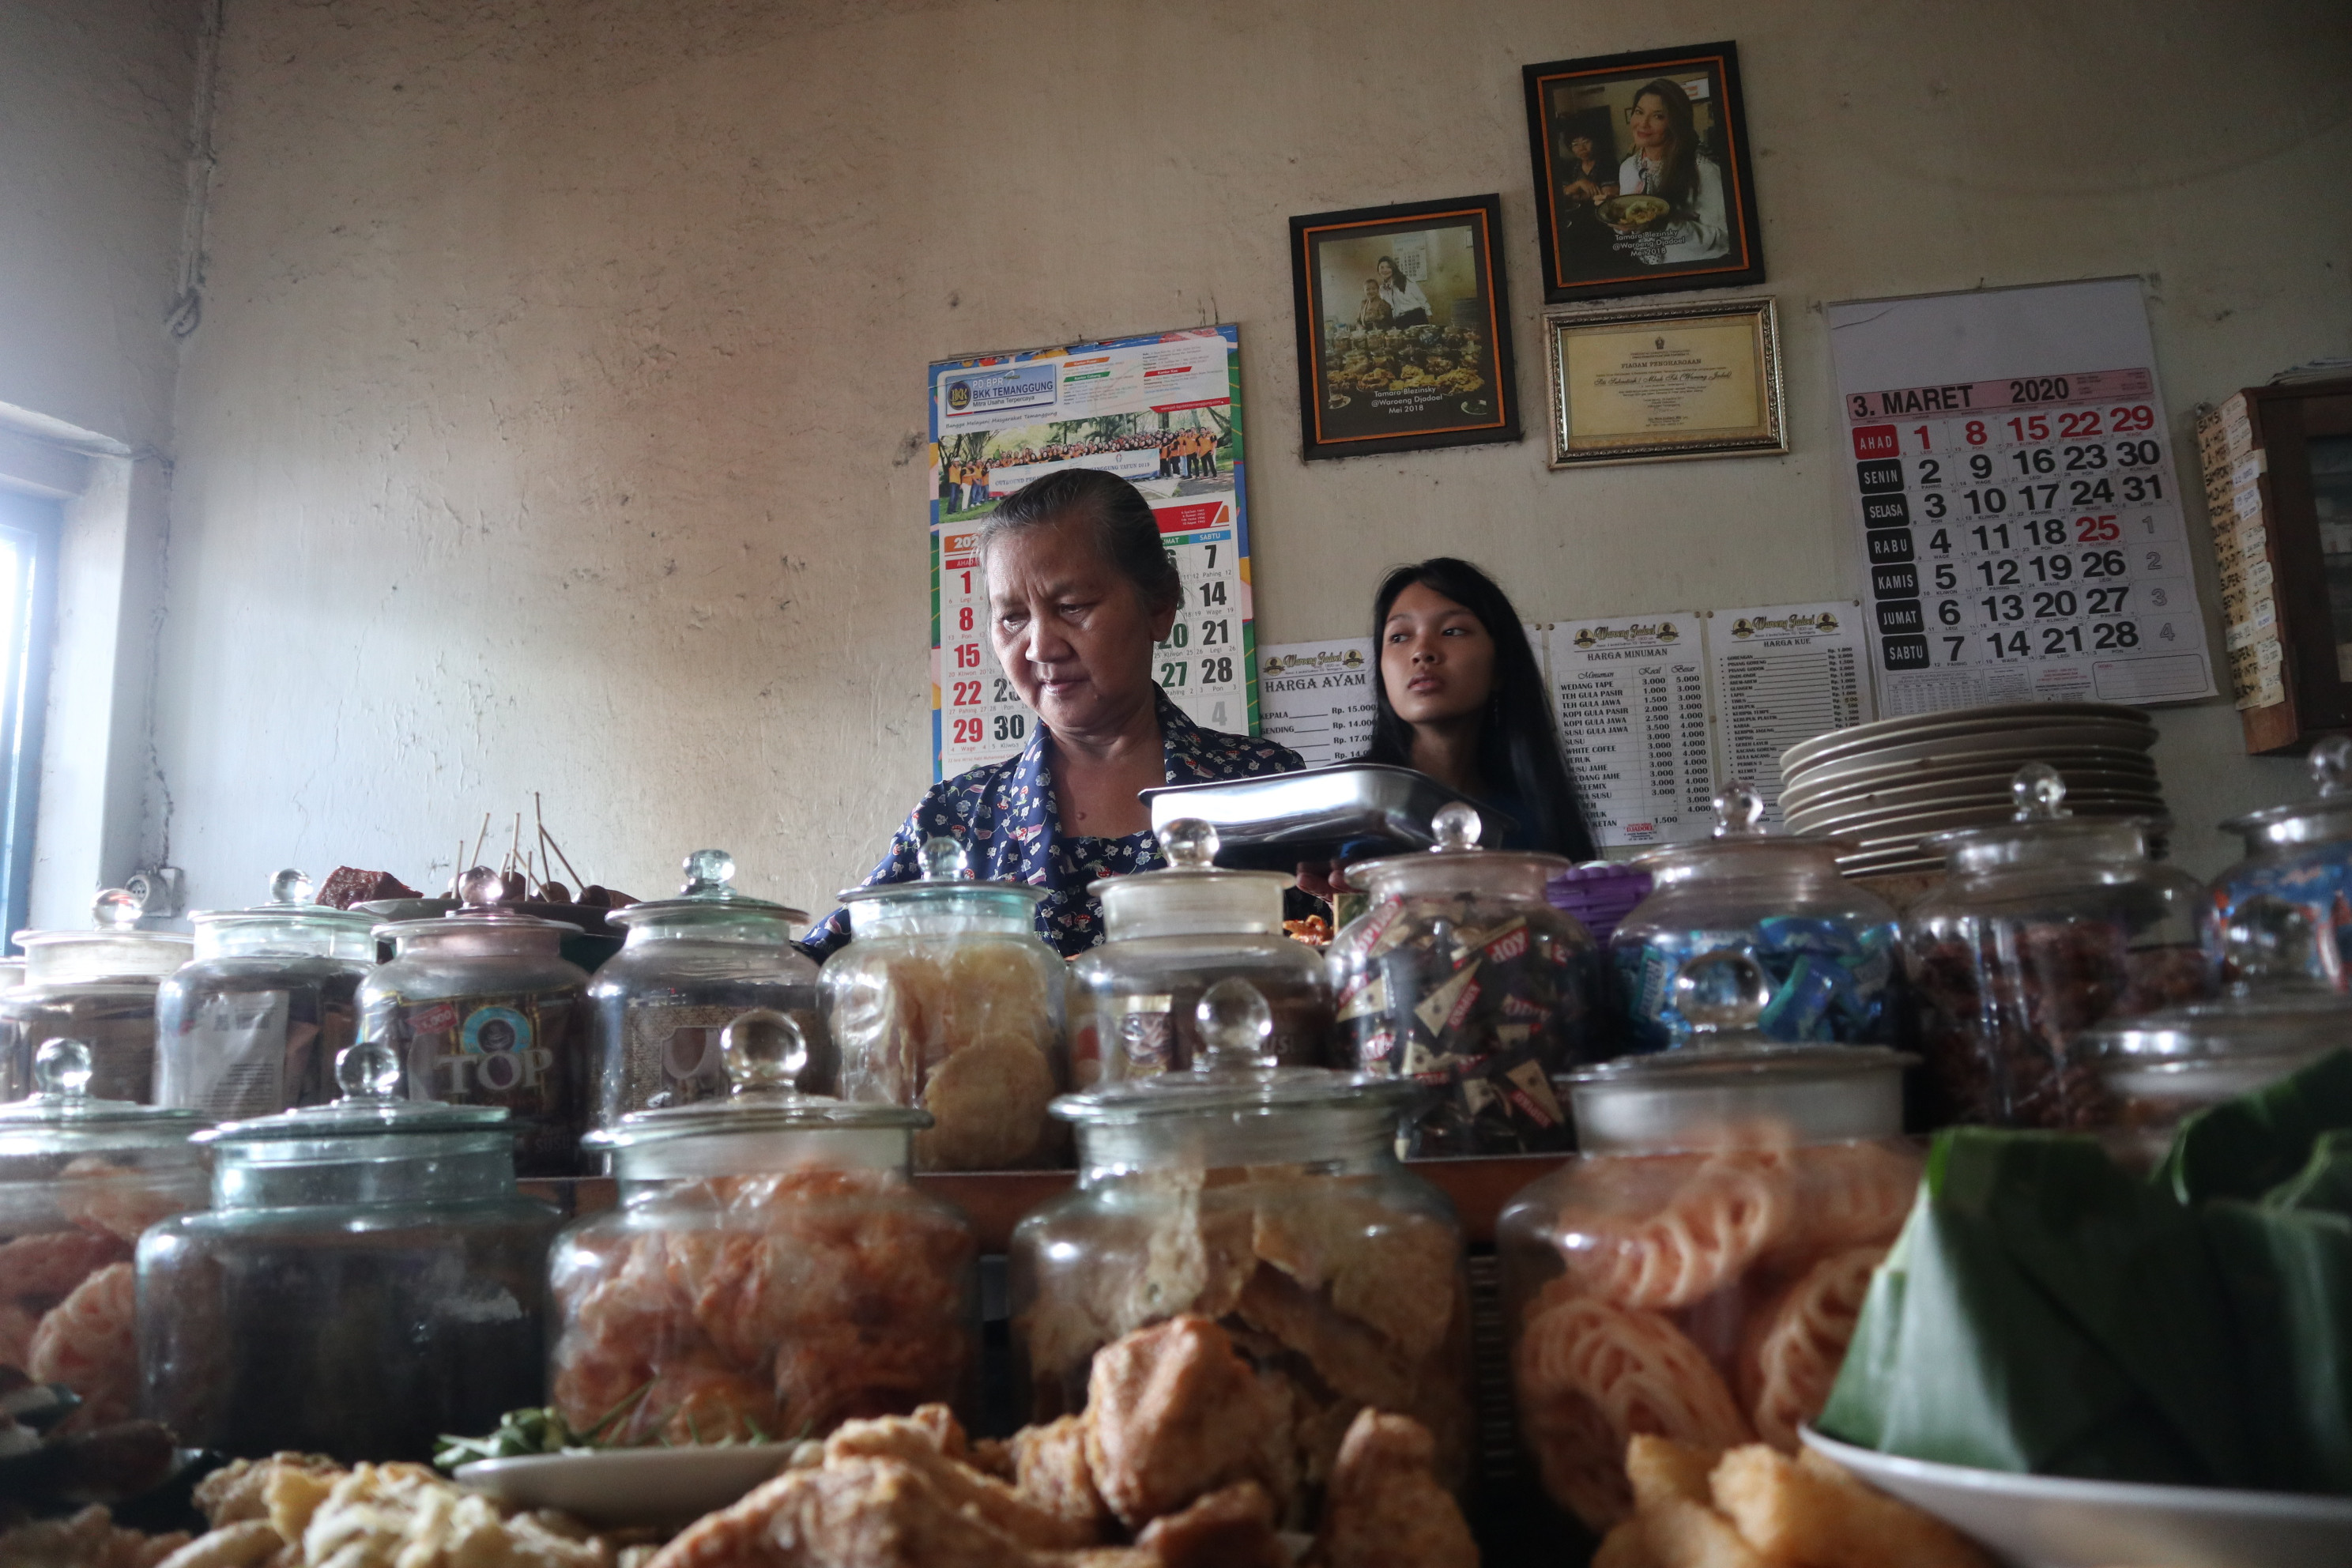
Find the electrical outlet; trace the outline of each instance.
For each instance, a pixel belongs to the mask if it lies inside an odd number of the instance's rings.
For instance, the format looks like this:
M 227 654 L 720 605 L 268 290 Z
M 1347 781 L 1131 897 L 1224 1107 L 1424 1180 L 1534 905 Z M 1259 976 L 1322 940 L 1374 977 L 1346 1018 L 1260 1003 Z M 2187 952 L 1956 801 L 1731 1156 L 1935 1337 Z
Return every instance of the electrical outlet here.
M 184 870 L 175 867 L 159 867 L 133 872 L 125 881 L 124 888 L 141 901 L 142 917 L 165 918 L 176 917 L 184 911 Z

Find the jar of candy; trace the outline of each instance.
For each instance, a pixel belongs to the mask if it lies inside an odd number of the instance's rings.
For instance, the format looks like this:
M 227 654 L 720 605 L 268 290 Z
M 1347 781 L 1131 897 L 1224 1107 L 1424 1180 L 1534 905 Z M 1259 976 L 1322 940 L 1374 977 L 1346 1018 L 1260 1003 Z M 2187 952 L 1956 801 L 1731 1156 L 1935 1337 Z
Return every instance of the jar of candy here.
M 560 942 L 579 928 L 503 908 L 500 875 L 488 868 L 474 868 L 460 881 L 462 906 L 444 916 L 379 924 L 374 933 L 393 939 L 396 956 L 368 974 L 358 992 L 362 1037 L 386 1042 L 401 1058 L 403 1092 L 414 1100 L 506 1110 L 518 1142 L 518 1170 L 525 1178 L 575 1174 L 588 1097 L 583 998 L 587 973 L 559 956 Z
M 818 1010 L 817 965 L 791 942 L 808 918 L 804 911 L 745 895 L 730 887 L 736 863 L 725 850 L 702 849 L 687 857 L 685 887 L 675 899 L 642 902 L 609 913 L 606 920 L 627 930 L 624 950 L 597 970 L 588 991 L 595 1065 L 594 1127 L 610 1129 L 625 1114 L 650 1107 L 682 1105 L 726 1093 L 726 1076 L 719 1052 L 719 1031 L 736 1016 L 759 1007 L 792 1015 L 814 1047 L 825 1039 Z M 831 1063 L 813 1048 L 808 1089 L 831 1087 Z
M 1549 1081 L 1556 1073 L 1604 1054 L 1599 1007 L 1600 972 L 1596 950 L 1581 924 L 1547 901 L 1546 883 L 1571 864 L 1556 855 L 1477 848 L 1480 822 L 1475 809 L 1457 801 L 1440 809 L 1431 824 L 1438 843 L 1429 851 L 1379 858 L 1349 867 L 1349 880 L 1368 893 L 1367 911 L 1335 935 L 1326 955 L 1337 1004 L 1335 1056 L 1369 1072 L 1412 1079 L 1433 1091 L 1400 1131 L 1400 1152 L 1410 1157 L 1539 1152 L 1567 1148 L 1571 1131 Z
M 1904 1068 L 1916 1059 L 1882 1047 L 1781 1043 L 1758 1027 L 1777 989 L 1746 952 L 1727 948 L 1686 960 L 1675 981 L 1675 1005 L 1693 1033 L 1682 1049 L 1623 1058 L 1569 1075 L 1580 1153 L 1514 1196 L 1497 1220 L 1496 1242 L 1520 1434 L 1550 1497 L 1601 1531 L 1632 1509 L 1622 1459 L 1631 1435 L 1646 1432 L 1715 1449 L 1761 1439 L 1793 1454 L 1800 1426 L 1818 1415 L 1836 1377 L 1872 1272 L 1895 1237 L 1915 1195 L 1922 1158 L 1901 1135 Z
M 1460 1226 L 1445 1195 L 1397 1162 L 1392 1146 L 1396 1116 L 1415 1091 L 1398 1079 L 1275 1064 L 1272 1009 L 1247 980 L 1229 976 L 1209 988 L 1195 1009 L 1202 1048 L 1188 1068 L 1100 1087 L 1057 1101 L 1055 1110 L 1077 1126 L 1079 1186 L 1034 1212 L 1015 1228 L 1009 1258 L 1014 1351 L 1028 1377 L 1032 1418 L 1043 1424 L 1083 1410 L 1094 1352 L 1133 1331 L 1186 1312 L 1216 1319 L 1259 1373 L 1269 1432 L 1287 1435 L 1270 1446 L 1264 1485 L 1296 1512 L 1328 1475 L 1349 1421 L 1366 1405 L 1414 1416 L 1435 1436 L 1440 1476 L 1457 1486 L 1466 1475 L 1472 1437 L 1468 1304 Z
M 551 1400 L 577 1430 L 599 1429 L 604 1442 L 710 1442 L 821 1437 L 845 1419 L 906 1413 L 932 1401 L 970 1411 L 977 1363 L 976 1242 L 959 1212 L 915 1188 L 908 1176 L 911 1135 L 930 1119 L 918 1109 L 803 1094 L 793 1087 L 806 1064 L 803 1033 L 783 1013 L 748 1011 L 723 1029 L 719 1050 L 730 1091 L 718 1097 L 631 1114 L 586 1139 L 591 1150 L 610 1151 L 621 1191 L 620 1207 L 569 1227 L 550 1260 L 556 1327 L 551 1363 Z
M 332 1098 L 331 1063 L 357 1037 L 357 988 L 376 962 L 372 917 L 310 902 L 312 884 L 302 871 L 288 868 L 272 879 L 270 902 L 244 910 L 194 913 L 194 957 L 163 982 L 158 992 L 154 1098 L 156 1104 L 193 1108 L 213 1121 L 257 1117 Z
M 95 896 L 91 931 L 19 931 L 14 940 L 26 951 L 26 983 L 0 998 L 0 1035 L 5 1035 L 14 1059 L 0 1064 L 0 1099 L 15 1100 L 33 1090 L 33 1064 L 43 1040 L 63 1037 L 82 1041 L 90 1053 L 92 1099 L 148 1103 L 154 1089 L 157 991 L 163 979 L 189 960 L 192 944 L 188 936 L 139 930 L 142 907 L 137 897 L 123 889 L 109 889 Z
M 923 846 L 921 879 L 849 889 L 839 896 L 850 910 L 852 941 L 828 958 L 819 976 L 825 1022 L 839 1055 L 841 1098 L 925 1109 L 932 1121 L 914 1137 L 914 1163 L 918 1170 L 984 1170 L 1046 1167 L 1060 1163 L 1065 1147 L 1047 1108 L 1069 1079 L 1064 1026 L 1068 966 L 1034 931 L 1034 910 L 1045 890 L 1019 884 L 965 880 L 962 851 L 955 840 L 939 837 Z
M 68 1429 L 80 1432 L 136 1415 L 139 1389 L 133 1248 L 149 1225 L 208 1203 L 209 1180 L 202 1152 L 188 1141 L 202 1123 L 194 1112 L 95 1098 L 90 1050 L 83 1041 L 51 1037 L 37 1049 L 33 1097 L 0 1109 L 0 1366 L 17 1368 L 37 1383 L 64 1383 L 84 1401 L 69 1418 Z
M 2315 743 L 2309 756 L 2309 770 L 2317 788 L 2312 799 L 2269 807 L 2222 822 L 2221 828 L 2242 836 L 2246 857 L 2221 873 L 2212 885 L 2204 923 L 2209 950 L 2220 955 L 2223 931 L 2239 902 L 2256 896 L 2283 899 L 2306 909 L 2319 939 L 2307 952 L 2315 973 L 2341 991 L 2352 985 L 2352 737 L 2331 735 Z
M 1843 846 L 1835 838 L 1769 834 L 1762 827 L 1763 803 L 1745 784 L 1733 783 L 1716 796 L 1714 835 L 1707 840 L 1650 851 L 1637 861 L 1654 875 L 1654 889 L 1615 926 L 1609 942 L 1624 1043 L 1637 1050 L 1665 1049 L 1688 1042 L 1692 1028 L 1675 1009 L 1672 982 L 1681 964 L 1696 953 L 1729 948 L 1747 953 L 1770 980 L 1774 992 L 1758 1027 L 1777 1040 L 1892 1044 L 1898 1032 L 1897 914 L 1893 906 L 1840 876 L 1835 857 Z
M 2212 994 L 2215 973 L 2197 931 L 2204 890 L 2193 877 L 2147 856 L 2148 824 L 2136 819 L 2075 817 L 2064 807 L 2064 782 L 2046 764 L 2028 763 L 2015 776 L 2016 810 L 2011 823 L 1937 834 L 1925 842 L 1947 856 L 1947 879 L 1914 904 L 1905 919 L 1905 950 L 1934 1121 L 2051 1128 L 2097 1125 L 2100 1100 L 2084 1071 L 2069 1067 L 2068 1047 L 2076 1035 L 2109 1017 L 2126 1019 Z
M 542 1403 L 546 1258 L 559 1213 L 517 1193 L 513 1133 L 503 1108 L 404 1100 L 400 1060 L 384 1042 L 363 1038 L 336 1061 L 340 1100 L 201 1132 L 215 1155 L 212 1211 L 178 1216 L 149 1230 L 138 1247 L 139 1353 L 146 1384 L 142 1412 L 167 1424 L 185 1445 L 250 1458 L 288 1450 L 327 1453 L 345 1461 L 430 1458 L 437 1435 L 488 1432 L 507 1411 Z
M 1171 868 L 1098 880 L 1089 890 L 1102 900 L 1107 941 L 1072 961 L 1069 1002 L 1074 1081 L 1083 1088 L 1100 1079 L 1139 1078 L 1191 1067 L 1200 1046 L 1193 1016 L 1201 996 L 1214 982 L 1232 975 L 1248 979 L 1273 1008 L 1275 1055 L 1284 1065 L 1324 1066 L 1334 1011 L 1322 954 L 1284 934 L 1283 894 L 1291 879 L 1274 872 L 1216 869 L 1219 834 L 1205 821 L 1188 818 L 1169 823 L 1157 836 Z

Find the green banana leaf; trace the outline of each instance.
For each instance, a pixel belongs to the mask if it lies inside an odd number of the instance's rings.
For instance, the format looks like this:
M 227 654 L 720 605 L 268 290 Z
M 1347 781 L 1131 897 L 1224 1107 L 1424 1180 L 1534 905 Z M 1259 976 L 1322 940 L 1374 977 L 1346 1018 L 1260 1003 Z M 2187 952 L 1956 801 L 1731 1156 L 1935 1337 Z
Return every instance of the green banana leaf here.
M 2324 1134 L 2315 1143 L 2310 1160 L 2299 1173 L 2263 1195 L 2262 1204 L 2264 1208 L 2295 1211 L 2320 1211 L 2352 1216 L 2352 1130 L 2336 1130 Z
M 2219 1198 L 2256 1201 L 2268 1190 L 2290 1178 L 2307 1163 L 2315 1142 L 2327 1131 L 2352 1128 L 2352 1050 L 2337 1050 L 2258 1090 L 2200 1110 L 2183 1121 L 2154 1179 L 2182 1205 Z
M 2202 1211 L 2235 1317 L 2247 1370 L 2243 1392 L 2249 1426 L 2261 1447 L 2264 1486 L 2309 1492 L 2352 1493 L 2352 1218 L 2340 1213 L 2223 1201 Z

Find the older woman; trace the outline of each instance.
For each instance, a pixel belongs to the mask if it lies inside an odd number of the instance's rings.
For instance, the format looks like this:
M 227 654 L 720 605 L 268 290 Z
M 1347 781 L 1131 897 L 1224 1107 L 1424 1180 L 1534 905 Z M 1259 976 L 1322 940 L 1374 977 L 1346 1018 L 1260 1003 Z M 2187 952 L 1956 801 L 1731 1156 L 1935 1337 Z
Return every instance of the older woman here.
M 900 828 L 867 885 L 919 879 L 919 849 L 929 837 L 949 836 L 964 844 L 970 867 L 980 878 L 1017 880 L 1051 889 L 1035 915 L 1040 934 L 1069 957 L 1102 938 L 1100 904 L 1086 889 L 1094 879 L 1163 867 L 1139 791 L 1166 784 L 1284 773 L 1302 766 L 1297 754 L 1268 742 L 1203 730 L 1192 723 L 1150 678 L 1154 646 L 1168 637 L 1182 598 L 1178 574 L 1147 501 L 1129 482 L 1100 469 L 1066 468 L 1034 480 L 1003 501 L 981 530 L 979 549 L 988 579 L 991 641 L 1017 693 L 1040 719 L 1024 752 L 931 786 Z M 839 910 L 808 932 L 802 945 L 820 959 L 847 940 L 846 910 Z

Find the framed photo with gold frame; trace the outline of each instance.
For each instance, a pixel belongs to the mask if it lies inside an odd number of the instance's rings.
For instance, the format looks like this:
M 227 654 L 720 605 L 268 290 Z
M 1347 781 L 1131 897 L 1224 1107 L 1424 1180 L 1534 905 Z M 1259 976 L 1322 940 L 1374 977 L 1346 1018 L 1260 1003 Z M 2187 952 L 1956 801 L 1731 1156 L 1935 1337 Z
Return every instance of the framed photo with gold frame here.
M 1552 468 L 1727 456 L 1784 454 L 1788 451 L 1776 305 L 1770 297 L 1671 305 L 1647 304 L 1548 312 L 1545 318 Z

